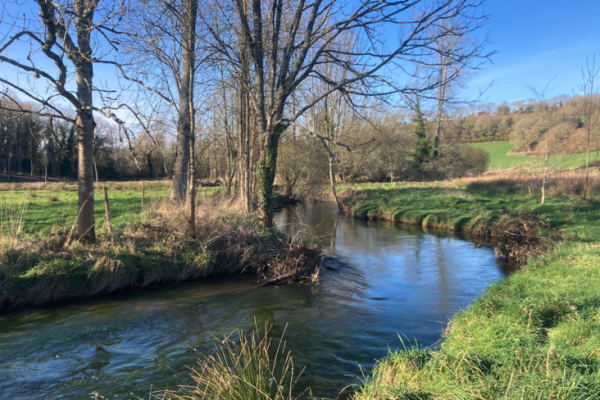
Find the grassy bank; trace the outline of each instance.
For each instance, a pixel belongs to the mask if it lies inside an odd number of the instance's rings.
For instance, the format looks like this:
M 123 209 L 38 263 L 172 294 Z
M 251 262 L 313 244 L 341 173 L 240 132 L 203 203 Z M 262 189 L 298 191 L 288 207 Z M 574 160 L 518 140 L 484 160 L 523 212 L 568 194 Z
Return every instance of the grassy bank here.
M 554 251 L 530 257 L 528 263 L 507 279 L 492 286 L 468 309 L 455 315 L 444 332 L 444 340 L 438 350 L 413 347 L 406 341 L 404 350 L 393 351 L 379 363 L 357 392 L 356 398 L 362 400 L 407 399 L 600 399 L 600 235 L 600 205 L 595 198 L 584 201 L 556 183 L 545 205 L 539 205 L 539 190 L 533 189 L 531 196 L 526 184 L 515 179 L 511 184 L 506 178 L 501 183 L 499 179 L 476 179 L 442 183 L 404 185 L 374 184 L 348 188 L 345 197 L 346 205 L 357 216 L 377 216 L 429 226 L 431 221 L 442 221 L 446 228 L 468 230 L 483 224 L 496 224 L 505 215 L 533 215 L 548 223 L 535 233 L 544 236 L 550 230 L 557 230 L 565 235 Z
M 453 317 L 444 336 L 444 340 L 439 350 L 411 348 L 404 351 L 392 351 L 388 357 L 380 362 L 360 390 L 357 399 L 365 400 L 388 399 L 600 399 L 600 252 L 597 244 L 563 244 L 552 254 L 532 258 L 523 268 L 504 281 L 494 285 L 467 310 Z
M 260 230 L 255 216 L 242 216 L 235 204 L 230 204 L 228 199 L 217 196 L 200 199 L 197 208 L 195 234 L 189 233 L 186 209 L 167 201 L 157 199 L 142 210 L 123 214 L 123 223 L 114 225 L 112 235 L 108 233 L 100 216 L 97 221 L 98 238 L 96 243 L 82 243 L 72 239 L 70 221 L 58 223 L 41 223 L 35 207 L 46 198 L 40 196 L 28 199 L 28 205 L 19 204 L 13 218 L 3 218 L 0 239 L 0 310 L 18 306 L 30 305 L 88 296 L 169 282 L 196 279 L 212 275 L 246 272 L 255 272 L 265 279 L 273 279 L 279 276 L 313 276 L 320 266 L 321 253 L 318 247 L 289 242 L 276 232 Z M 30 228 L 30 220 L 39 225 L 37 230 Z M 111 201 L 111 206 L 121 200 L 115 195 L 116 201 Z M 60 192 L 65 197 L 73 194 Z M 59 211 L 47 210 L 48 214 Z
M 583 240 L 596 240 L 600 235 L 595 227 L 600 221 L 600 203 L 595 195 L 599 193 L 600 183 L 600 174 L 590 175 L 590 197 L 584 201 L 577 194 L 582 185 L 583 175 L 557 173 L 549 176 L 548 194 L 544 205 L 540 203 L 540 177 L 536 174 L 521 174 L 518 181 L 506 175 L 490 175 L 483 178 L 462 179 L 451 182 L 411 183 L 375 183 L 340 185 L 340 196 L 348 212 L 358 218 L 391 220 L 411 225 L 419 225 L 425 228 L 444 229 L 475 234 L 485 233 L 487 228 L 497 223 L 505 216 L 535 215 L 543 224 L 537 235 L 547 235 L 550 229 L 557 230 L 571 237 L 576 236 Z

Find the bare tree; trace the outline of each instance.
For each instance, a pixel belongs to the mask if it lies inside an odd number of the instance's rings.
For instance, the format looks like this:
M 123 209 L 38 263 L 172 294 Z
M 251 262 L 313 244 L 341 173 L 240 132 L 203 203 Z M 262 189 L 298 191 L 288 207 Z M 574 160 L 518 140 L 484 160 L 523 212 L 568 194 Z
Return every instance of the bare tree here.
M 544 166 L 541 190 L 542 194 L 541 200 L 541 204 L 544 204 L 546 195 L 545 190 L 546 187 L 550 156 L 549 149 L 549 145 L 550 139 L 548 134 L 551 124 L 551 115 L 553 110 L 548 103 L 548 94 L 550 90 L 549 87 L 553 79 L 552 78 L 544 87 L 539 89 L 531 85 L 525 85 L 538 100 L 538 108 L 543 108 L 537 112 L 542 115 L 535 128 L 534 128 L 538 135 L 535 135 L 537 141 L 542 137 L 544 137 Z
M 439 155 L 439 145 L 443 116 L 449 106 L 454 106 L 468 104 L 474 105 L 478 103 L 478 98 L 467 101 L 459 99 L 457 95 L 458 89 L 466 87 L 466 76 L 477 72 L 484 66 L 485 62 L 480 56 L 490 41 L 486 38 L 480 41 L 474 41 L 469 32 L 465 32 L 460 28 L 463 23 L 459 18 L 443 20 L 431 27 L 431 36 L 435 38 L 432 57 L 422 67 L 422 74 L 426 74 L 424 79 L 437 81 L 437 93 L 433 99 L 434 103 L 435 125 L 431 141 L 430 158 L 433 162 Z M 493 104 L 477 104 L 483 112 L 485 107 Z M 431 98 L 429 94 L 424 94 L 423 99 Z
M 273 189 L 279 140 L 287 127 L 329 94 L 337 91 L 365 95 L 379 95 L 393 91 L 406 92 L 437 88 L 438 83 L 432 83 L 429 88 L 419 87 L 412 81 L 399 87 L 391 82 L 385 67 L 397 67 L 396 71 L 405 71 L 408 64 L 422 62 L 424 53 L 431 51 L 435 38 L 428 34 L 429 28 L 446 20 L 459 18 L 453 34 L 461 35 L 479 27 L 487 18 L 478 12 L 479 0 L 443 0 L 427 7 L 422 0 L 377 1 L 373 0 L 343 5 L 332 0 L 307 3 L 301 0 L 286 2 L 282 0 L 253 0 L 248 10 L 242 0 L 235 0 L 235 20 L 248 38 L 253 77 L 251 96 L 261 147 L 257 169 L 260 191 L 260 203 L 259 212 L 262 225 L 269 229 L 273 226 L 272 209 Z M 310 77 L 329 83 L 329 88 L 310 103 L 298 108 L 293 115 L 289 114 L 289 98 Z M 352 53 L 357 63 L 346 63 L 344 57 L 348 52 L 339 43 L 340 36 L 348 32 L 354 32 L 361 42 Z M 237 60 L 223 32 L 209 27 L 215 47 L 226 55 L 225 59 Z M 347 77 L 338 81 L 330 81 L 315 68 L 326 63 L 336 64 L 347 71 Z M 396 44 L 385 43 L 384 28 L 395 26 L 402 28 Z M 383 89 L 382 82 L 386 84 L 388 89 Z
M 581 98 L 577 103 L 578 114 L 583 123 L 586 134 L 586 164 L 584 186 L 582 196 L 583 200 L 587 197 L 589 173 L 590 155 L 590 144 L 593 134 L 597 131 L 600 120 L 600 106 L 598 96 L 598 91 L 597 82 L 600 75 L 600 68 L 595 65 L 595 55 L 591 62 L 588 60 L 585 68 L 582 69 L 582 79 L 579 85 L 581 93 Z
M 39 18 L 21 18 L 14 15 L 12 29 L 0 41 L 0 62 L 12 65 L 21 73 L 25 73 L 34 78 L 45 80 L 38 86 L 32 85 L 28 87 L 6 78 L 0 78 L 5 87 L 2 92 L 3 97 L 10 103 L 5 109 L 18 113 L 30 113 L 65 120 L 75 125 L 78 143 L 78 210 L 77 223 L 79 236 L 92 241 L 95 237 L 93 167 L 93 148 L 95 123 L 94 112 L 109 113 L 112 107 L 100 108 L 94 106 L 93 93 L 103 94 L 94 85 L 94 65 L 103 62 L 103 57 L 114 44 L 107 38 L 107 34 L 115 29 L 115 25 L 122 10 L 122 4 L 116 3 L 105 4 L 99 0 L 64 0 L 52 2 L 44 0 L 35 0 L 40 12 Z M 32 50 L 26 63 L 4 54 L 9 54 L 9 49 L 27 41 Z M 32 110 L 21 107 L 19 101 L 8 93 L 8 88 L 40 105 L 37 109 Z M 68 102 L 75 110 L 77 116 L 73 118 L 63 112 L 56 104 L 59 98 Z M 38 65 L 48 64 L 33 55 L 34 51 L 41 52 L 46 59 L 54 64 L 56 71 Z M 68 78 L 72 73 L 75 78 L 75 89 L 69 87 Z M 108 44 L 109 49 L 101 49 L 100 42 Z M 52 89 L 49 95 L 44 94 L 46 86 Z
M 160 111 L 161 115 L 171 114 L 175 121 L 177 133 L 175 162 L 173 172 L 171 199 L 181 202 L 191 193 L 188 189 L 188 185 L 191 181 L 189 168 L 195 162 L 190 159 L 192 148 L 190 142 L 192 140 L 197 99 L 194 98 L 194 86 L 198 83 L 196 77 L 199 67 L 205 65 L 198 58 L 202 56 L 197 51 L 198 34 L 197 29 L 198 0 L 146 0 L 132 4 L 127 13 L 125 21 L 125 27 L 119 34 L 126 52 L 120 62 L 127 68 L 120 68 L 121 75 L 126 79 L 139 85 L 145 91 L 140 101 L 147 104 L 160 103 L 166 105 L 166 109 Z M 154 112 L 155 106 L 149 109 Z

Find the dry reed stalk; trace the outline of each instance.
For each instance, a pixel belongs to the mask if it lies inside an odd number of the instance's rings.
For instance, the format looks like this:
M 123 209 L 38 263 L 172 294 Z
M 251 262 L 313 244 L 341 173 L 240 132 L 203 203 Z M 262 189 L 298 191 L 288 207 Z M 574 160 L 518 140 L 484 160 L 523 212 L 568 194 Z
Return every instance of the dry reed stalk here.
M 103 189 L 105 208 L 105 214 L 108 230 L 108 234 L 112 236 L 112 222 L 110 213 L 109 200 L 106 186 L 104 186 Z

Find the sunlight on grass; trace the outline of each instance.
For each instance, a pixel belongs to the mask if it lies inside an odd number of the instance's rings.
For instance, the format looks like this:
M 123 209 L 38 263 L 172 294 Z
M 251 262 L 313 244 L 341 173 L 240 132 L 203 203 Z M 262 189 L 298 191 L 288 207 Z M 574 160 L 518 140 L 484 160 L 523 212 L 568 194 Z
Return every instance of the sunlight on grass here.
M 490 157 L 489 170 L 507 169 L 516 167 L 527 168 L 536 168 L 544 165 L 544 159 L 543 157 L 508 154 L 515 146 L 511 143 L 506 141 L 504 142 L 492 142 L 467 144 L 470 146 L 486 150 Z M 549 165 L 555 168 L 570 168 L 579 167 L 586 164 L 586 153 L 578 153 L 569 155 L 553 156 L 549 157 Z M 592 162 L 600 160 L 600 156 L 598 152 L 592 152 L 590 155 L 590 162 Z

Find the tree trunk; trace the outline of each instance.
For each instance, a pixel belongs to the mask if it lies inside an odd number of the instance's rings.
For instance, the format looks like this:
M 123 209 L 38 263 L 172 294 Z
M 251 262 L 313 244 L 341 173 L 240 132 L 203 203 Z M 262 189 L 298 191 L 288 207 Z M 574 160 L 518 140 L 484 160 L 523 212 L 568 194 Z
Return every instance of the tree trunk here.
M 8 176 L 7 180 L 10 181 L 12 173 L 12 135 L 8 123 L 7 126 L 7 132 L 8 148 L 7 169 L 7 176 Z
M 442 115 L 445 96 L 446 85 L 447 69 L 442 61 L 443 61 L 441 54 L 440 57 L 441 67 L 440 74 L 440 86 L 438 90 L 438 106 L 436 120 L 436 127 L 432 141 L 430 157 L 432 161 L 436 158 L 437 144 L 440 132 Z
M 543 205 L 545 202 L 545 188 L 547 179 L 548 159 L 549 161 L 548 148 L 548 138 L 546 138 L 545 157 L 544 173 L 543 176 L 542 189 L 541 187 L 542 193 L 541 204 Z
M 265 134 L 265 150 L 262 154 L 257 164 L 257 172 L 259 183 L 260 200 L 259 209 L 259 219 L 263 228 L 271 230 L 273 227 L 273 187 L 276 171 L 277 154 L 279 141 L 281 136 L 287 127 L 287 124 L 280 124 L 272 128 L 274 132 Z
M 337 207 L 340 212 L 342 211 L 341 203 L 339 201 L 337 196 L 335 178 L 333 166 L 334 166 L 334 161 L 333 157 L 329 156 L 329 170 L 331 189 L 332 196 L 333 196 L 336 203 Z
M 590 130 L 588 127 L 587 134 L 587 141 L 586 154 L 587 152 L 586 159 L 586 165 L 585 178 L 583 194 L 583 199 L 586 199 L 588 186 L 589 171 L 590 151 Z M 591 123 L 591 117 L 588 123 L 588 124 Z
M 186 198 L 189 177 L 188 177 L 190 162 L 190 143 L 192 126 L 192 118 L 190 104 L 193 100 L 193 94 L 192 87 L 194 82 L 195 34 L 197 6 L 197 0 L 188 0 L 186 3 L 186 11 L 185 20 L 182 25 L 183 44 L 182 57 L 181 85 L 179 93 L 179 109 L 176 148 L 176 157 L 173 175 L 171 199 L 180 202 Z
M 30 140 L 30 161 L 31 159 L 30 166 L 30 176 L 34 176 L 34 158 L 35 154 L 34 141 L 33 135 L 31 135 Z
M 188 135 L 189 151 L 189 179 L 187 197 L 190 209 L 190 228 L 191 236 L 195 237 L 196 197 L 196 165 L 195 142 L 196 135 L 195 130 L 195 110 L 193 102 L 194 98 L 194 85 L 195 57 L 195 42 L 196 18 L 198 5 L 197 0 L 188 0 L 188 39 L 189 51 L 183 55 L 187 57 L 187 65 L 189 77 L 187 82 L 188 86 L 187 95 L 188 101 L 187 105 L 189 116 L 188 120 L 190 127 Z
M 93 177 L 94 173 L 93 158 L 93 144 L 95 124 L 92 108 L 92 89 L 91 84 L 93 77 L 93 63 L 82 60 L 76 71 L 77 89 L 77 96 L 81 106 L 77 113 L 76 124 L 76 130 L 78 142 L 78 220 L 78 236 L 83 239 L 90 240 L 95 240 L 94 197 L 94 184 Z
M 248 213 L 246 198 L 247 193 L 246 176 L 247 172 L 246 163 L 248 155 L 246 149 L 246 136 L 247 132 L 246 119 L 245 96 L 245 84 L 240 81 L 238 105 L 238 177 L 236 181 L 236 190 L 238 193 L 242 206 L 243 213 Z
M 241 198 L 243 212 L 247 214 L 251 212 L 251 206 L 250 202 L 251 196 L 250 173 L 250 144 L 249 101 L 249 95 L 245 82 L 240 82 L 239 96 L 238 145 L 238 176 L 236 179 L 236 191 Z
M 196 200 L 196 178 L 195 155 L 195 133 L 190 140 L 190 164 L 189 171 L 190 169 L 188 191 L 187 197 L 189 205 L 190 217 L 189 226 L 192 237 L 194 237 L 195 233 Z
M 20 134 L 19 123 L 19 119 L 17 119 L 17 124 L 15 132 L 16 142 L 18 153 L 18 161 L 17 166 L 19 174 L 23 173 L 22 172 L 22 150 Z
M 240 78 L 239 85 L 238 148 L 238 177 L 236 181 L 236 190 L 241 199 L 243 212 L 249 214 L 252 210 L 251 204 L 252 192 L 250 166 L 251 168 L 250 133 L 250 99 L 249 95 L 250 75 L 250 60 L 249 53 L 250 33 L 242 29 L 240 36 Z M 242 12 L 247 14 L 248 6 L 247 1 L 240 1 L 242 8 Z

